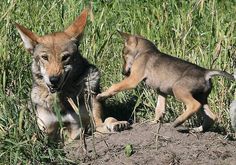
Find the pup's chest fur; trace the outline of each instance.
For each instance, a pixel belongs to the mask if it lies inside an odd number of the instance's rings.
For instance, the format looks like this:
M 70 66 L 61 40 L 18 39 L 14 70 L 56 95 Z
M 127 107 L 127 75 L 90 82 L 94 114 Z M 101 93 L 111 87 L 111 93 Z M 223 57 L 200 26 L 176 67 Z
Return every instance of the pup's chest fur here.
M 34 82 L 31 94 L 31 98 L 33 103 L 35 106 L 39 106 L 47 109 L 51 111 L 54 107 L 55 105 L 60 107 L 61 111 L 62 114 L 67 112 L 68 111 L 74 111 L 68 101 L 68 97 L 69 99 L 70 97 L 77 106 L 81 100 L 86 101 L 87 99 L 87 103 L 90 104 L 90 99 L 89 97 L 98 93 L 99 91 L 99 84 L 100 74 L 98 70 L 95 66 L 88 64 L 86 68 L 80 74 L 76 75 L 71 75 L 71 76 L 66 82 L 61 90 L 61 91 L 51 94 L 43 81 L 39 76 Z
M 99 71 L 98 70 L 95 66 L 91 65 L 89 65 L 85 72 L 80 76 L 78 77 L 77 81 L 68 81 L 67 85 L 66 83 L 65 85 L 61 92 L 58 94 L 60 101 L 62 104 L 63 105 L 62 108 L 68 111 L 69 110 L 71 110 L 71 107 L 67 100 L 69 99 L 67 98 L 72 98 L 75 104 L 78 106 L 78 104 L 81 104 L 91 106 L 91 97 L 98 94 L 100 89 L 99 85 L 100 75 Z

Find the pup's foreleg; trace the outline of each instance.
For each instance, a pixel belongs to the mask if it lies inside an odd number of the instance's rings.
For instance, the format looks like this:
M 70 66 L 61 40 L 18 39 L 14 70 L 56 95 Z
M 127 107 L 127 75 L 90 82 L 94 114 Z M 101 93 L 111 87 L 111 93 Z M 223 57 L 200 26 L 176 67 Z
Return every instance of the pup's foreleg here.
M 41 130 L 46 133 L 50 136 L 54 136 L 54 135 L 56 132 L 58 127 L 58 123 L 57 118 L 53 112 L 42 107 L 38 106 L 36 108 L 36 112 L 37 122 L 40 129 Z
M 118 83 L 113 85 L 108 89 L 104 92 L 101 92 L 103 93 L 97 95 L 96 97 L 98 100 L 110 97 L 114 95 L 119 92 L 135 88 L 139 83 L 141 80 L 139 78 L 132 76 L 131 76 L 127 78 Z

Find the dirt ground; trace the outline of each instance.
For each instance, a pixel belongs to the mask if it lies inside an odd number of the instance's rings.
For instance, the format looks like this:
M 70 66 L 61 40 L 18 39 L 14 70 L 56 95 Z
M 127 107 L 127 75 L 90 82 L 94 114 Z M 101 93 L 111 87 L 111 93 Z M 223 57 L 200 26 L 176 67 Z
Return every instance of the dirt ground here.
M 116 165 L 131 165 L 135 164 L 140 165 L 146 164 L 147 165 L 198 165 L 202 164 L 213 165 L 236 165 L 236 141 L 232 141 L 226 140 L 225 136 L 219 134 L 214 132 L 198 133 L 182 133 L 177 131 L 168 124 L 158 125 L 160 124 L 153 124 L 146 122 L 132 125 L 132 129 L 113 134 L 101 135 L 94 138 L 90 137 L 86 138 L 87 149 L 86 153 L 81 146 L 82 142 L 80 140 L 76 141 L 69 145 L 65 146 L 65 150 L 68 158 L 81 164 Z M 132 153 L 130 157 L 125 154 L 126 148 L 132 144 Z

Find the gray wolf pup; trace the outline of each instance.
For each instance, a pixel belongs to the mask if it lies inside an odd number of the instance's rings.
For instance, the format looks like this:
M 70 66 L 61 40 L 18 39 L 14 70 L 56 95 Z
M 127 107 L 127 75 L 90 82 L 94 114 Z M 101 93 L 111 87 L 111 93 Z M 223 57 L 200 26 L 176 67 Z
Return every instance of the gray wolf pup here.
M 128 34 L 127 33 L 119 32 L 125 41 L 123 51 L 124 66 L 123 67 L 123 74 L 127 76 L 125 79 L 118 83 L 113 85 L 104 92 L 97 95 L 97 99 L 103 99 L 114 95 L 118 92 L 134 88 L 143 80 L 146 84 L 159 92 L 157 104 L 155 111 L 155 121 L 159 121 L 165 112 L 166 95 L 173 95 L 178 100 L 182 102 L 186 105 L 186 111 L 173 122 L 173 126 L 176 127 L 180 125 L 191 116 L 202 108 L 203 108 L 203 122 L 201 126 L 193 129 L 196 131 L 205 131 L 213 124 L 217 117 L 210 109 L 208 105 L 207 98 L 211 91 L 212 86 L 211 79 L 214 76 L 224 76 L 232 80 L 234 80 L 233 76 L 226 72 L 215 70 L 209 70 L 175 57 L 166 54 L 159 51 L 153 43 L 141 36 Z
M 57 32 L 43 36 L 39 36 L 35 34 L 21 25 L 16 24 L 17 29 L 23 41 L 25 48 L 31 53 L 33 58 L 32 67 L 32 72 L 34 81 L 31 93 L 32 102 L 36 109 L 37 122 L 40 129 L 51 136 L 55 136 L 57 134 L 59 126 L 59 121 L 63 123 L 67 131 L 69 139 L 76 139 L 80 133 L 82 128 L 86 129 L 91 126 L 95 127 L 99 131 L 119 131 L 129 127 L 129 123 L 125 121 L 118 121 L 114 118 L 110 117 L 103 122 L 103 112 L 101 104 L 95 97 L 99 91 L 99 84 L 100 74 L 97 68 L 86 60 L 80 53 L 78 48 L 79 40 L 81 37 L 87 20 L 88 10 L 84 9 L 79 17 L 67 28 L 62 32 Z M 53 110 L 55 99 L 57 104 L 60 108 L 60 120 L 58 118 L 56 114 Z M 74 104 L 79 107 L 79 116 L 72 107 L 72 105 L 68 102 L 68 98 L 72 99 Z

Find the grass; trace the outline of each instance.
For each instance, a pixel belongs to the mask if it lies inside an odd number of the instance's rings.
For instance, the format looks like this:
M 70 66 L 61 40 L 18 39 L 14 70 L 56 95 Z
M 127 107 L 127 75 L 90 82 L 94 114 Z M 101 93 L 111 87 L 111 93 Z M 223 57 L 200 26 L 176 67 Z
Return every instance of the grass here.
M 82 54 L 100 69 L 102 76 L 101 86 L 105 89 L 115 82 L 119 81 L 123 78 L 121 74 L 122 60 L 121 56 L 122 40 L 115 30 L 119 29 L 134 34 L 140 34 L 153 41 L 158 47 L 162 51 L 184 59 L 204 67 L 225 70 L 232 73 L 235 58 L 236 48 L 236 23 L 235 19 L 236 1 L 205 0 L 179 1 L 171 0 L 167 1 L 163 0 L 145 0 L 115 1 L 93 1 L 93 7 L 94 21 L 88 21 L 84 35 L 85 34 L 80 46 Z M 19 36 L 14 26 L 14 22 L 18 22 L 40 35 L 62 30 L 67 27 L 89 2 L 80 0 L 55 0 L 49 1 L 41 0 L 37 1 L 29 0 L 4 0 L 0 2 L 0 60 L 0 164 L 26 164 L 69 163 L 59 145 L 49 145 L 47 137 L 40 132 L 35 124 L 34 110 L 28 110 L 27 106 L 29 99 L 29 94 L 32 82 L 30 69 L 31 57 L 24 49 Z M 127 92 L 123 92 L 112 98 L 107 101 L 108 104 L 132 104 L 128 108 L 134 111 L 136 119 L 141 120 L 148 119 L 153 117 L 153 112 L 156 102 L 156 96 L 155 92 L 140 85 L 137 89 Z M 212 109 L 219 117 L 219 128 L 224 128 L 227 132 L 231 131 L 229 116 L 229 104 L 233 98 L 235 84 L 228 81 L 223 78 L 213 78 L 214 87 L 210 96 L 209 101 Z M 167 107 L 167 113 L 165 117 L 166 122 L 171 121 L 182 112 L 183 106 L 170 96 Z M 197 124 L 195 117 L 189 120 L 189 124 Z

